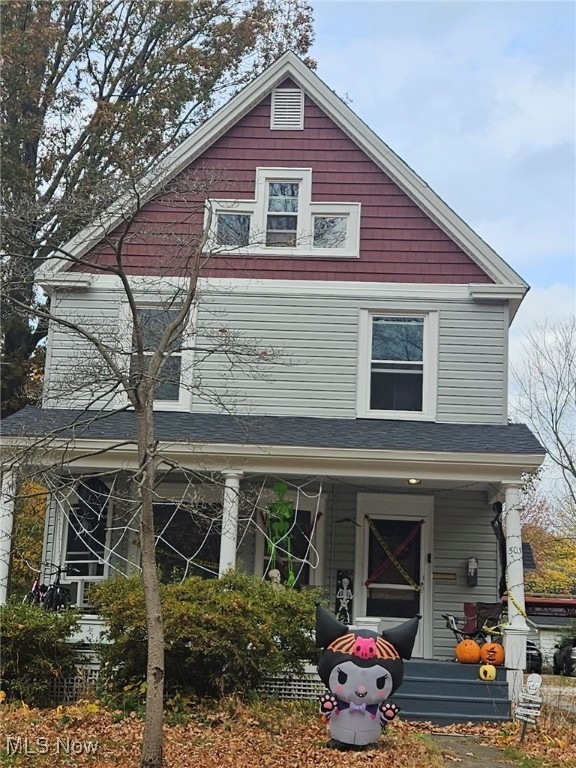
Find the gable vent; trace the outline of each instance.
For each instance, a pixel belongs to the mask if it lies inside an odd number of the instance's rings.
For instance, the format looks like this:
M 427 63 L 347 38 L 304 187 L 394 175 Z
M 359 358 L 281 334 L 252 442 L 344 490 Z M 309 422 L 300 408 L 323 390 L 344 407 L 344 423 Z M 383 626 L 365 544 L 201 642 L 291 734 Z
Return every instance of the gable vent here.
M 296 89 L 280 89 L 273 91 L 272 97 L 271 120 L 271 130 L 302 130 L 304 127 L 304 96 L 303 91 Z

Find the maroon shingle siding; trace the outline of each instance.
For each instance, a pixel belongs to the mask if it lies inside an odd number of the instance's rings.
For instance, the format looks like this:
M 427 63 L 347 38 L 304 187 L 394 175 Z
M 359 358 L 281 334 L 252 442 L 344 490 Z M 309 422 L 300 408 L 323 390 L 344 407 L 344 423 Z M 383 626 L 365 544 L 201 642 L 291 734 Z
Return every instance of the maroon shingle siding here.
M 235 125 L 196 160 L 192 168 L 215 174 L 219 180 L 210 187 L 210 198 L 254 199 L 255 167 L 312 167 L 312 201 L 317 202 L 361 202 L 360 258 L 288 257 L 284 254 L 248 257 L 239 255 L 214 256 L 202 271 L 205 276 L 242 278 L 444 283 L 488 283 L 493 281 L 426 214 L 307 97 L 305 107 L 305 127 L 303 131 L 270 131 L 270 96 Z M 128 271 L 134 274 L 156 274 L 160 263 L 163 274 L 176 274 L 183 271 L 176 255 L 170 264 L 166 240 L 157 231 L 151 238 L 156 244 L 145 244 L 135 240 L 126 246 L 124 252 Z M 139 216 L 140 221 L 154 222 L 154 228 L 165 223 L 167 231 L 185 233 L 200 227 L 202 216 L 192 203 L 188 210 L 180 210 L 176 224 L 174 208 L 157 202 L 145 205 Z M 101 248 L 98 260 L 108 262 L 111 257 L 108 248 Z

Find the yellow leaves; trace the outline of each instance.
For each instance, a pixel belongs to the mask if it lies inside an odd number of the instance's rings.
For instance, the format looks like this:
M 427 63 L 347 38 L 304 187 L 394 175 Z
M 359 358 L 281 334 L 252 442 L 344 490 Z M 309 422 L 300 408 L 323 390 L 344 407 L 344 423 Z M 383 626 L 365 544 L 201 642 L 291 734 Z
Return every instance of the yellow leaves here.
M 0 691 L 0 704 L 4 703 L 4 702 L 6 699 L 6 692 L 4 691 Z

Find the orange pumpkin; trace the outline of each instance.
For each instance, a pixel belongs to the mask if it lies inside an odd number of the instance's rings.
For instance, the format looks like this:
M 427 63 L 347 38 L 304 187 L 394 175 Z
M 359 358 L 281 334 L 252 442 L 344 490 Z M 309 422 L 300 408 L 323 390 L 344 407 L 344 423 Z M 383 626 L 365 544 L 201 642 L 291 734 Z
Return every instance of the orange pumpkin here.
M 476 642 L 468 638 L 458 643 L 455 650 L 456 659 L 461 663 L 476 664 L 480 661 L 480 649 Z
M 503 664 L 504 660 L 504 649 L 502 645 L 495 642 L 483 644 L 480 650 L 480 657 L 483 663 L 498 666 Z

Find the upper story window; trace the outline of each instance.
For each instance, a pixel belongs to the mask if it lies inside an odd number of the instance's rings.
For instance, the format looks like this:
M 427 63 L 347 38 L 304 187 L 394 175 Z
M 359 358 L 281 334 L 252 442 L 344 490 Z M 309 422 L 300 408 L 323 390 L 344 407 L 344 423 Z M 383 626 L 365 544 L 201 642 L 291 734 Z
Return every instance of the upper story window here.
M 370 379 L 370 410 L 389 410 L 422 411 L 423 397 L 423 383 L 424 319 L 412 317 L 372 317 L 372 349 Z
M 266 232 L 266 246 L 296 247 L 298 232 L 298 209 L 299 183 L 291 182 L 286 183 L 280 182 L 268 182 L 268 189 Z
M 389 314 L 364 312 L 360 324 L 361 347 L 358 388 L 358 409 L 360 415 L 408 419 L 433 419 L 435 415 L 437 324 L 437 313 L 409 314 Z
M 147 375 L 149 362 L 153 354 L 157 349 L 167 325 L 175 319 L 180 310 L 161 307 L 147 307 L 138 308 L 138 318 L 142 332 L 142 339 L 144 355 L 141 361 L 136 351 L 136 342 L 134 334 L 132 340 L 132 353 L 130 361 L 130 377 L 132 382 L 136 382 L 143 376 Z M 182 353 L 182 335 L 172 340 L 169 346 L 170 356 L 166 359 L 154 385 L 154 401 L 178 404 L 181 399 Z
M 216 199 L 208 201 L 205 224 L 211 228 L 207 247 L 216 254 L 236 251 L 247 254 L 266 255 L 280 253 L 292 256 L 318 256 L 359 257 L 359 243 L 360 203 L 312 202 L 312 170 L 308 168 L 257 168 L 255 195 L 253 200 Z

